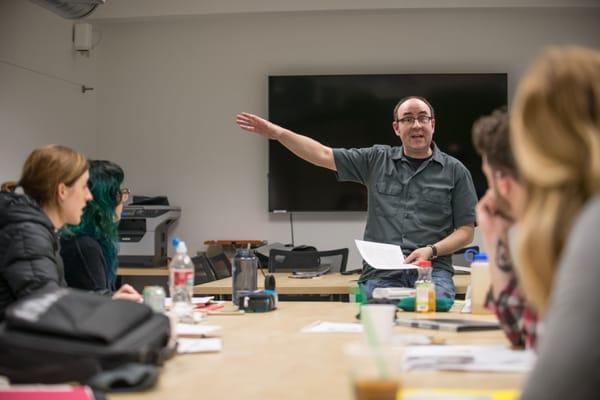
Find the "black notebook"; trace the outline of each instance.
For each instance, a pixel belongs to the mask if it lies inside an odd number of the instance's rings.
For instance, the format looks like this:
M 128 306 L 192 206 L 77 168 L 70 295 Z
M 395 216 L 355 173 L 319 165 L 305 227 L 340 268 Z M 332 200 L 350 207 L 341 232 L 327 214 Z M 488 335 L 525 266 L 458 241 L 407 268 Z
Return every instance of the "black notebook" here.
M 459 319 L 440 318 L 418 319 L 414 319 L 398 318 L 395 323 L 402 326 L 430 329 L 457 331 L 470 331 L 493 330 L 500 329 L 500 324 L 496 321 L 492 322 L 486 321 L 479 321 Z

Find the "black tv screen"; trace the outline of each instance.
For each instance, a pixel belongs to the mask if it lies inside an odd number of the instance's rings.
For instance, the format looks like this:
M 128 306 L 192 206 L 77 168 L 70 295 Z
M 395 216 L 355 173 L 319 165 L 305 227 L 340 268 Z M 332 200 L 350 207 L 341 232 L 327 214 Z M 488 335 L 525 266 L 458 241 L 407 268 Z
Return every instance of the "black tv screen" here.
M 272 122 L 312 138 L 330 147 L 358 148 L 381 144 L 400 146 L 401 142 L 392 129 L 393 109 L 401 98 L 412 95 L 426 97 L 435 109 L 436 127 L 433 139 L 441 150 L 460 160 L 470 170 L 479 198 L 486 192 L 486 182 L 481 170 L 481 161 L 471 143 L 471 127 L 477 118 L 507 104 L 507 73 L 478 73 L 474 74 L 335 75 L 305 76 L 270 76 L 268 82 L 268 104 L 269 118 Z M 269 141 L 269 166 L 268 187 L 269 211 L 305 212 L 318 211 L 365 211 L 367 207 L 366 189 L 363 185 L 349 182 L 338 182 L 333 171 L 311 165 L 295 156 L 276 141 Z

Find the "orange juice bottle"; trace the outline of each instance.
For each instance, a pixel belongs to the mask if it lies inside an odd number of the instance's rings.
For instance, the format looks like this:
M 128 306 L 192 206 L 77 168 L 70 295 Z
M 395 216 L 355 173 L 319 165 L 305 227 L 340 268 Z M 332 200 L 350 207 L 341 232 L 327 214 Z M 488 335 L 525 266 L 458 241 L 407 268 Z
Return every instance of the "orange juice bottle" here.
M 429 285 L 428 302 L 429 307 L 429 312 L 435 312 L 436 310 L 436 299 L 435 284 L 432 280 Z
M 423 260 L 418 262 L 418 277 L 415 285 L 416 291 L 415 312 L 435 312 L 436 307 L 435 305 L 436 301 L 435 296 L 435 286 L 432 280 L 432 268 L 431 261 Z

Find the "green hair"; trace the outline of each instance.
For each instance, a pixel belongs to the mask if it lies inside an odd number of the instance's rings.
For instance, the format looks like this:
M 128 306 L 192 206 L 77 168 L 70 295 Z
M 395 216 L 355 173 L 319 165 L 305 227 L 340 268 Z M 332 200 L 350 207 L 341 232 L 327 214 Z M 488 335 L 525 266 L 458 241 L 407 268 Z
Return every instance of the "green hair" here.
M 115 213 L 115 209 L 120 200 L 120 187 L 124 179 L 124 173 L 121 167 L 109 161 L 99 160 L 89 160 L 89 175 L 88 186 L 93 196 L 93 200 L 87 203 L 79 225 L 70 225 L 67 230 L 66 236 L 79 235 L 87 235 L 97 240 L 101 247 L 106 263 L 106 275 L 110 290 L 114 290 L 116 282 L 116 272 L 118 260 L 118 225 Z

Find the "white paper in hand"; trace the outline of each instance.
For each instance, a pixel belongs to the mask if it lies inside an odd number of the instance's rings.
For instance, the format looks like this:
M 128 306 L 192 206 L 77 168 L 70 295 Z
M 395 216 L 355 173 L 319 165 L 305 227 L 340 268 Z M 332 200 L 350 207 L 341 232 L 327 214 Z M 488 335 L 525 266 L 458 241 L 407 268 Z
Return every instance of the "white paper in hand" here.
M 371 266 L 376 269 L 394 270 L 411 269 L 417 269 L 417 266 L 412 264 L 405 264 L 402 249 L 397 245 L 393 245 L 382 243 L 372 242 L 359 240 L 355 240 L 356 245 L 362 258 Z

